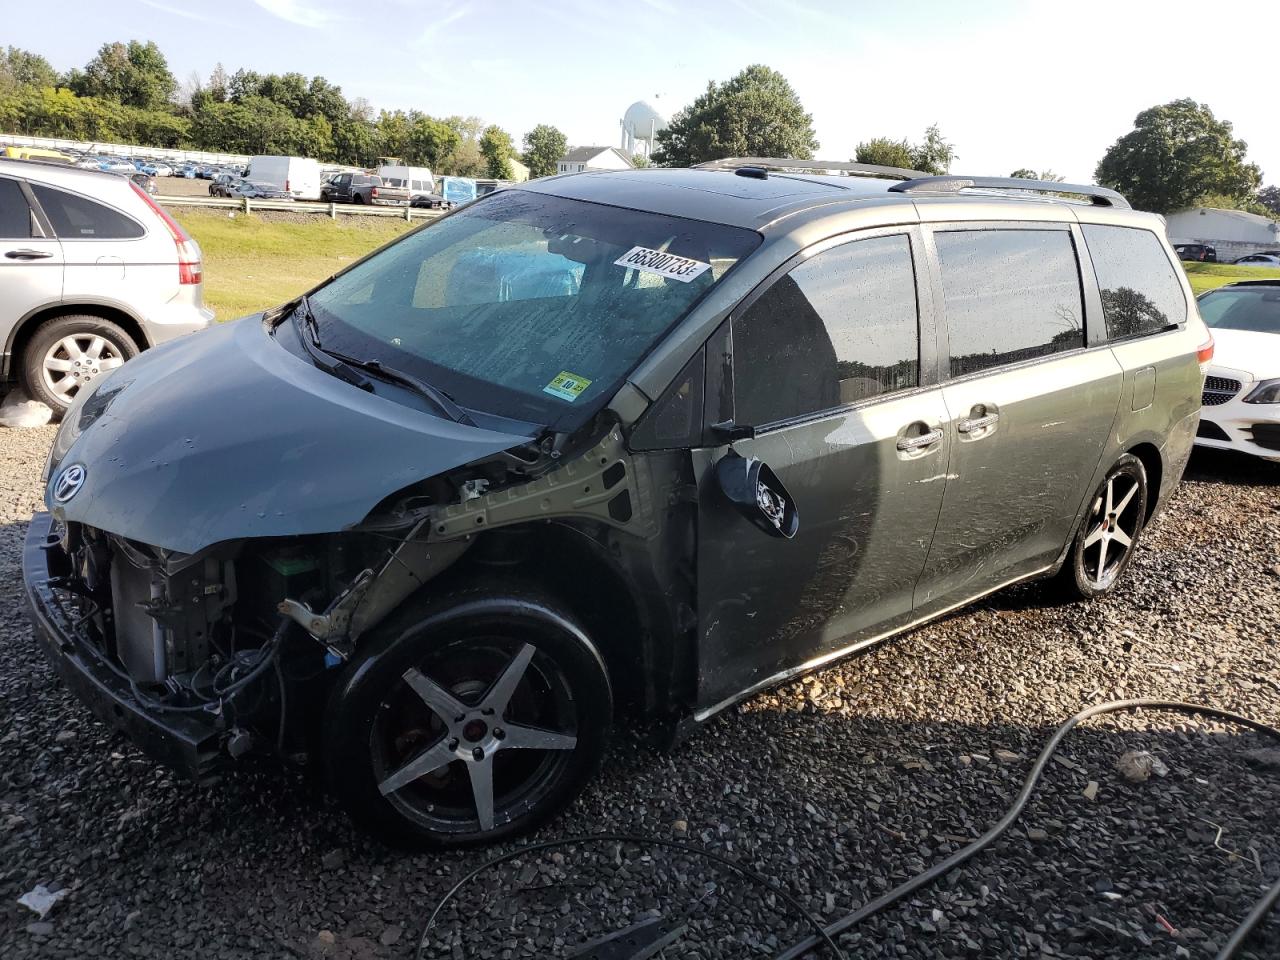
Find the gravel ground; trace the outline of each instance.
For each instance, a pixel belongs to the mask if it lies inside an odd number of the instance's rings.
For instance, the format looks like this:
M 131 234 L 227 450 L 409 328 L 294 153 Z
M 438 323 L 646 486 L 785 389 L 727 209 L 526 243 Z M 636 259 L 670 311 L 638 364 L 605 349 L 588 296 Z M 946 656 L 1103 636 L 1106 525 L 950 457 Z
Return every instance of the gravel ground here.
M 860 657 L 747 703 L 669 753 L 633 734 L 618 737 L 601 780 L 536 840 L 582 831 L 631 831 L 703 844 L 776 878 L 819 915 L 833 919 L 942 857 L 995 821 L 1015 794 L 1047 732 L 1085 703 L 1134 696 L 1169 697 L 1217 705 L 1280 725 L 1280 466 L 1200 453 L 1169 511 L 1152 527 L 1121 591 L 1101 603 L 1052 607 L 1034 586 L 1012 590 Z M 0 957 L 134 956 L 363 958 L 412 956 L 433 903 L 458 877 L 496 851 L 410 856 L 385 850 L 361 835 L 303 777 L 264 764 L 245 766 L 210 789 L 179 782 L 90 718 L 35 651 L 20 603 L 19 551 L 26 519 L 38 500 L 38 473 L 53 430 L 0 431 L 0 925 Z M 1018 826 L 947 880 L 841 938 L 847 954 L 860 957 L 1211 957 L 1280 869 L 1280 762 L 1251 734 L 1166 713 L 1088 723 L 1070 737 Z M 444 915 L 427 957 L 561 957 L 586 939 L 656 912 L 689 928 L 667 960 L 765 957 L 806 931 L 775 897 L 745 885 L 697 858 L 629 845 L 596 845 L 534 855 L 485 875 Z M 1115 759 L 1131 748 L 1150 750 L 1170 768 L 1168 774 L 1133 786 L 1114 772 Z M 15 899 L 38 883 L 71 891 L 42 924 Z M 1280 957 L 1280 917 L 1273 916 L 1243 956 Z

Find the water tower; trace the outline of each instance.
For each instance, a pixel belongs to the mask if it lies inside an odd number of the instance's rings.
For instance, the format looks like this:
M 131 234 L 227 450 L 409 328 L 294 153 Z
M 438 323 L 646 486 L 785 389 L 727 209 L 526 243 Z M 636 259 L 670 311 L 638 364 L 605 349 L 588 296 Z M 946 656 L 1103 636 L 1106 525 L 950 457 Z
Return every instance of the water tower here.
M 642 155 L 649 158 L 655 148 L 658 132 L 666 128 L 668 122 L 655 108 L 645 101 L 637 101 L 627 108 L 621 121 L 622 133 L 621 149 L 629 155 Z

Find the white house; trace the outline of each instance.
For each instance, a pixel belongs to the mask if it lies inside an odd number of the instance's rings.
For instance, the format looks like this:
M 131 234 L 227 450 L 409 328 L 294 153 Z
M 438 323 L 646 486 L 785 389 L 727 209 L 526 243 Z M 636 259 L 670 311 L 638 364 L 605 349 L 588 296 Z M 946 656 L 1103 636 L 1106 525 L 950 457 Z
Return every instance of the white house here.
M 1280 249 L 1280 223 L 1265 217 L 1237 210 L 1201 207 L 1194 207 L 1166 216 L 1166 231 L 1171 243 L 1203 243 L 1215 246 L 1219 262 L 1226 262 L 1258 252 Z
M 632 160 L 620 148 L 597 146 L 574 147 L 557 162 L 557 174 L 576 173 L 597 170 L 624 170 L 633 168 Z

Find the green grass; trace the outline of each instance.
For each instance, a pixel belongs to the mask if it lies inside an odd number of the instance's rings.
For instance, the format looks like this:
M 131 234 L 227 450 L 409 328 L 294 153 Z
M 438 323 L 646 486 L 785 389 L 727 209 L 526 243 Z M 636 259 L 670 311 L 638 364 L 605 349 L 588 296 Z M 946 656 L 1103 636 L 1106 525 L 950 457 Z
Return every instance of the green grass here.
M 1194 292 L 1198 295 L 1206 291 L 1234 281 L 1253 279 L 1280 279 L 1280 269 L 1239 266 L 1220 264 L 1193 262 L 1184 262 L 1183 264 Z
M 289 300 L 377 247 L 417 225 L 390 218 L 348 217 L 335 220 L 312 215 L 304 222 L 268 221 L 256 216 L 239 214 L 233 220 L 224 213 L 193 212 L 179 214 L 177 218 L 201 246 L 204 257 L 204 301 L 215 310 L 217 321 L 230 320 Z

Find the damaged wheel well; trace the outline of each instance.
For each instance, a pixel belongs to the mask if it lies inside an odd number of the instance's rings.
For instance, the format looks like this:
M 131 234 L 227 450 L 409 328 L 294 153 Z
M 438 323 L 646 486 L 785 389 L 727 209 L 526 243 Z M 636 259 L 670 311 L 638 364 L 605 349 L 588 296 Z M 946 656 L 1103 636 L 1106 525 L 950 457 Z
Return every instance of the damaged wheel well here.
M 1151 443 L 1141 443 L 1132 448 L 1128 452 L 1140 460 L 1146 473 L 1148 493 L 1146 516 L 1144 522 L 1150 520 L 1158 503 L 1161 486 L 1163 465 L 1160 451 Z
M 494 577 L 529 584 L 558 598 L 580 618 L 606 662 L 619 710 L 631 713 L 648 713 L 663 709 L 671 696 L 670 683 L 662 679 L 671 677 L 670 645 L 657 638 L 669 636 L 669 628 L 661 625 L 630 585 L 631 578 L 607 545 L 610 532 L 604 529 L 588 531 L 574 524 L 546 522 L 518 525 L 484 533 L 448 577 L 476 583 L 476 567 L 485 568 L 480 575 L 488 580 Z

